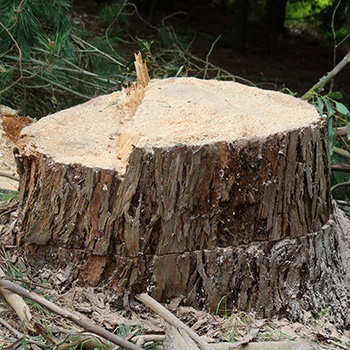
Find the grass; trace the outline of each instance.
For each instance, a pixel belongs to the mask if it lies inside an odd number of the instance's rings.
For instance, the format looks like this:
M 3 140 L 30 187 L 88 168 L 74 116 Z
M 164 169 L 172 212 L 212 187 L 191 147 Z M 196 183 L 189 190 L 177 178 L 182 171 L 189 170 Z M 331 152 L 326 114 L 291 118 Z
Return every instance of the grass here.
M 1 188 L 0 189 L 0 203 L 6 204 L 4 203 L 9 203 L 11 202 L 19 199 L 19 195 L 18 191 L 14 191 Z

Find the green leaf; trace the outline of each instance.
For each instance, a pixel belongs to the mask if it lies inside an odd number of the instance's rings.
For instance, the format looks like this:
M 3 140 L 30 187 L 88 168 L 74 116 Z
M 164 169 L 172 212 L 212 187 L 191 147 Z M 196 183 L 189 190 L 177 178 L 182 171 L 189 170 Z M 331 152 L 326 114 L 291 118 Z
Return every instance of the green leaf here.
M 337 102 L 336 101 L 335 106 L 339 113 L 343 114 L 344 115 L 348 115 L 350 113 L 347 107 L 343 104 L 339 102 Z
M 324 106 L 324 103 L 321 98 L 317 97 L 317 104 L 320 115 L 322 118 Z
M 327 95 L 327 97 L 338 100 L 341 100 L 343 98 L 343 94 L 341 92 L 337 91 L 336 92 L 332 92 Z
M 337 135 L 337 131 L 334 127 L 333 129 L 333 118 L 331 117 L 329 117 L 327 123 L 328 138 L 329 148 L 330 155 L 332 156 L 335 142 L 336 140 Z
M 182 70 L 183 70 L 184 66 L 183 64 L 181 67 L 180 66 L 175 76 L 176 77 L 178 77 Z
M 327 114 L 328 118 L 329 118 L 335 114 L 335 110 L 333 109 L 332 104 L 328 98 L 324 97 L 322 97 L 322 99 L 325 105 L 327 110 Z

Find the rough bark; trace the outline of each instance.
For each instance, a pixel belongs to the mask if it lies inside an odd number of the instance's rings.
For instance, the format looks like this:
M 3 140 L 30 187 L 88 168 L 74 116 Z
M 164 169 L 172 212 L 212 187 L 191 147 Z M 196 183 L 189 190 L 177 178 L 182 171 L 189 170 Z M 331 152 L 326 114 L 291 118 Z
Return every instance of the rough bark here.
M 330 319 L 339 326 L 349 326 L 349 306 L 347 298 L 349 285 L 349 222 L 331 205 L 330 190 L 330 164 L 324 119 L 302 127 L 288 130 L 262 138 L 250 138 L 199 145 L 178 144 L 174 146 L 146 148 L 137 146 L 132 150 L 124 175 L 112 168 L 93 167 L 82 164 L 58 162 L 32 145 L 35 139 L 22 146 L 18 159 L 20 178 L 20 212 L 19 227 L 28 256 L 37 266 L 49 266 L 66 270 L 67 282 L 88 285 L 104 284 L 113 288 L 121 296 L 126 292 L 148 292 L 160 302 L 183 295 L 183 303 L 200 307 L 206 305 L 212 310 L 223 306 L 255 311 L 262 317 L 288 316 L 298 320 L 318 315 L 324 307 L 328 307 Z

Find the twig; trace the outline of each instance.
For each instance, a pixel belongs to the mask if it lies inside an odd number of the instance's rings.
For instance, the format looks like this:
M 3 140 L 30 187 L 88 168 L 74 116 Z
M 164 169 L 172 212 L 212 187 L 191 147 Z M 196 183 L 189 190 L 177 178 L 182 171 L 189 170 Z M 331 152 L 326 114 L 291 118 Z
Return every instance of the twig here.
M 326 75 L 321 78 L 318 83 L 317 83 L 300 98 L 303 100 L 309 100 L 312 96 L 315 90 L 319 91 L 318 92 L 322 90 L 324 86 L 328 84 L 350 61 L 350 49 L 347 54 L 344 57 L 333 70 Z
M 2 318 L 0 318 L 0 323 L 4 326 L 18 339 L 22 338 L 23 336 L 23 334 L 22 333 L 18 331 L 10 325 Z
M 162 23 L 161 21 L 163 27 L 165 27 L 165 21 L 170 18 L 175 17 L 173 16 L 184 14 L 184 15 L 188 15 L 188 13 L 182 10 L 181 10 L 179 11 L 178 11 L 166 16 L 162 19 Z
M 17 181 L 19 181 L 19 178 L 14 175 L 13 175 L 3 172 L 0 171 L 0 177 L 4 177 Z
M 157 342 L 164 341 L 165 337 L 165 335 L 153 334 L 148 334 L 144 335 L 134 336 L 133 339 L 136 343 L 136 345 L 141 346 L 142 346 L 147 342 L 153 342 L 153 343 Z
M 334 47 L 333 48 L 333 67 L 337 66 L 336 65 L 337 50 L 338 46 L 336 42 L 336 34 L 334 26 L 335 15 L 339 7 L 342 0 L 339 0 L 334 9 L 333 14 L 332 12 L 331 28 L 333 36 Z M 333 87 L 333 80 L 331 80 L 330 92 L 332 91 Z
M 179 330 L 185 331 L 202 349 L 207 350 L 214 350 L 214 348 L 210 345 L 202 338 L 197 334 L 189 327 L 182 322 L 176 317 L 172 313 L 151 297 L 147 293 L 143 293 L 136 296 L 136 299 L 140 301 L 149 307 L 165 320 L 169 324 Z
M 214 48 L 216 43 L 220 40 L 221 36 L 221 33 L 215 40 L 212 44 L 210 49 L 207 55 L 206 56 L 206 61 L 205 59 L 206 63 L 204 73 L 203 79 L 206 79 L 206 77 L 208 69 L 209 61 L 209 57 L 212 52 Z
M 82 43 L 86 45 L 94 50 L 94 52 L 98 52 L 101 55 L 109 59 L 113 62 L 123 67 L 125 67 L 125 64 L 122 63 L 106 53 L 100 50 L 91 44 L 87 42 L 82 39 L 77 37 L 78 36 L 73 35 L 72 38 L 75 42 L 82 46 L 84 46 L 80 43 Z
M 11 39 L 14 43 L 18 51 L 19 55 L 19 57 L 17 62 L 15 65 L 19 64 L 20 76 L 15 82 L 11 84 L 0 92 L 0 94 L 8 90 L 18 83 L 20 81 L 23 79 L 22 62 L 22 52 L 17 42 L 12 35 L 9 29 L 1 22 L 0 21 L 0 26 L 5 30 L 10 37 Z M 20 5 L 21 7 L 23 0 Z
M 2 348 L 2 350 L 14 350 L 20 347 L 21 346 L 23 346 L 23 341 L 24 337 L 23 336 L 19 339 L 18 339 L 8 346 Z
M 53 85 L 55 85 L 61 89 L 69 92 L 73 94 L 88 100 L 91 99 L 91 96 L 89 96 L 82 94 L 67 87 L 63 85 L 58 83 L 58 82 L 53 81 L 43 76 L 40 76 L 41 79 L 50 83 Z M 26 70 L 23 70 L 23 72 L 30 74 L 32 73 Z
M 235 80 L 239 80 L 251 86 L 256 86 L 256 84 L 255 84 L 249 80 L 232 74 L 228 71 L 224 69 L 220 68 L 209 62 L 209 66 L 212 67 L 213 70 L 219 70 L 227 75 L 227 78 L 231 78 Z M 196 56 L 192 55 L 191 56 L 189 60 L 188 58 L 189 62 L 191 58 L 199 62 L 206 64 L 206 61 Z M 202 70 L 202 68 L 198 66 L 193 64 L 197 69 Z
M 63 71 L 74 73 L 78 73 L 95 78 L 97 80 L 107 83 L 118 84 L 122 82 L 109 78 L 105 78 L 98 75 L 92 72 L 87 71 L 83 69 L 71 62 L 67 59 L 62 58 L 55 54 L 54 56 L 59 58 L 63 61 L 70 65 L 74 67 L 74 69 L 62 66 L 58 66 L 53 64 L 50 64 L 50 68 Z M 47 66 L 47 62 L 45 62 L 35 59 L 32 58 L 26 59 L 25 58 L 21 60 L 24 62 L 31 63 L 35 63 L 42 66 Z M 9 54 L 2 56 L 6 59 L 13 60 L 17 60 L 16 56 L 8 55 Z M 40 49 L 37 51 L 47 54 L 48 52 L 44 50 Z M 117 76 L 121 78 L 126 78 L 119 74 L 114 74 Z
M 336 203 L 343 206 L 350 206 L 350 202 L 345 201 L 341 200 L 336 200 Z
M 335 190 L 336 188 L 344 186 L 349 186 L 350 184 L 350 182 L 341 182 L 343 183 L 339 183 L 335 184 L 332 188 L 331 186 L 331 192 Z
M 22 0 L 19 5 L 16 11 L 15 9 L 14 12 L 17 12 L 17 16 L 15 21 L 10 28 L 8 28 L 9 31 L 13 29 L 14 27 L 18 22 L 20 13 L 21 13 L 22 9 L 22 4 L 23 4 L 25 0 Z
M 337 155 L 347 159 L 350 159 L 350 155 L 348 151 L 342 149 L 337 147 L 334 147 L 333 152 L 333 153 L 337 154 Z
M 349 172 L 350 172 L 350 165 L 346 164 L 337 164 L 333 163 L 332 165 L 331 163 L 331 167 L 332 171 Z
M 115 51 L 113 47 L 110 42 L 108 33 L 109 31 L 112 27 L 118 20 L 120 15 L 125 7 L 126 4 L 128 0 L 124 0 L 122 5 L 121 5 L 119 10 L 117 14 L 115 15 L 113 20 L 109 25 L 105 32 L 105 37 L 108 44 L 108 45 L 113 52 Z
M 63 317 L 73 322 L 79 326 L 90 332 L 94 333 L 102 337 L 119 346 L 128 350 L 143 350 L 139 347 L 130 342 L 126 341 L 120 337 L 108 331 L 100 326 L 89 320 L 60 307 L 46 299 L 17 285 L 10 282 L 6 280 L 0 280 L 0 287 L 5 288 L 13 292 L 38 303 L 46 308 L 50 311 Z

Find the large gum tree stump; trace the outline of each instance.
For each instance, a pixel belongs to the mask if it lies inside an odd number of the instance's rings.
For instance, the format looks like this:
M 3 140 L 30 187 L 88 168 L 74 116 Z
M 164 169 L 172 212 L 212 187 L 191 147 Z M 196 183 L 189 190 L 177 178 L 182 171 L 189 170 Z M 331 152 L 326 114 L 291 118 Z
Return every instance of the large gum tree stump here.
M 17 158 L 20 177 L 20 210 L 19 229 L 30 260 L 38 267 L 45 266 L 65 270 L 69 282 L 85 285 L 103 284 L 115 289 L 119 295 L 147 291 L 160 302 L 181 296 L 184 304 L 200 307 L 205 304 L 213 311 L 220 305 L 249 311 L 254 310 L 261 316 L 288 316 L 298 320 L 318 315 L 325 306 L 332 322 L 342 326 L 349 325 L 349 307 L 347 298 L 349 277 L 348 221 L 330 201 L 330 163 L 324 122 L 312 106 L 288 95 L 245 86 L 233 82 L 203 81 L 192 78 L 178 78 L 159 81 L 153 80 L 147 85 L 143 100 L 138 107 L 125 105 L 125 92 L 117 92 L 44 118 L 23 130 Z

